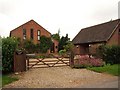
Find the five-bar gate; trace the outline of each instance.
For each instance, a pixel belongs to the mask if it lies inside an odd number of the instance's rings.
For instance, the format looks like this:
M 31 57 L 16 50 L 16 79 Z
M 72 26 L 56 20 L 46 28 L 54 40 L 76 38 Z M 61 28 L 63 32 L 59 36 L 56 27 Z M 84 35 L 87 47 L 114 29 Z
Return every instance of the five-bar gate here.
M 33 54 L 27 54 L 27 67 L 28 69 L 33 68 L 41 68 L 54 67 L 68 66 L 70 65 L 69 61 L 70 62 L 69 56 L 66 57 L 62 56 L 57 56 L 50 54 L 52 55 L 43 56 L 39 58 L 37 58 L 37 56 Z M 51 57 L 48 57 L 49 56 Z

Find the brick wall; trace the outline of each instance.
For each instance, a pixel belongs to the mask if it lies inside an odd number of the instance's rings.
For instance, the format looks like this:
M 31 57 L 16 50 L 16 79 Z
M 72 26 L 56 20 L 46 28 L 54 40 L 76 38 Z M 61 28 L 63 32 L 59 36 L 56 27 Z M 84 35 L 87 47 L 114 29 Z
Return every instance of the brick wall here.
M 33 38 L 34 36 L 33 41 L 36 45 L 38 42 L 39 42 L 37 38 L 37 31 L 40 30 L 40 35 L 43 36 L 43 35 L 47 37 L 51 37 L 51 34 L 41 26 L 38 24 L 33 20 L 32 20 L 28 22 L 15 29 L 11 31 L 11 36 L 19 37 L 21 40 L 22 42 L 23 40 L 23 29 L 26 29 L 26 39 L 30 39 L 30 29 L 33 29 Z
M 88 44 L 83 44 L 85 45 L 75 45 L 74 49 L 74 53 L 77 54 L 88 54 L 89 47 Z
M 74 48 L 74 53 L 76 54 L 80 54 L 80 45 L 75 45 Z
M 54 47 L 54 53 L 57 53 L 58 51 L 58 46 L 59 42 L 57 40 L 53 39 Z
M 108 41 L 107 44 L 108 45 L 120 45 L 119 43 L 120 39 L 119 36 L 120 38 L 119 29 L 118 27 L 116 30 Z
M 102 43 L 98 43 L 88 44 L 90 45 L 89 48 L 89 53 L 92 54 L 96 54 L 97 49 L 99 46 L 104 44 L 104 42 L 100 42 Z
M 35 44 L 39 43 L 38 36 L 38 30 L 40 30 L 40 36 L 42 36 L 51 37 L 51 33 L 49 32 L 37 23 L 33 20 L 31 20 L 26 23 L 18 27 L 10 32 L 10 36 L 20 38 L 21 42 L 23 41 L 23 29 L 27 30 L 26 31 L 26 39 L 30 40 L 31 38 L 31 34 L 30 36 L 31 30 L 32 28 L 33 30 L 33 40 L 34 44 Z M 58 41 L 54 40 L 53 41 L 53 42 L 55 45 L 54 49 L 56 53 L 58 50 Z M 48 50 L 48 53 L 50 53 L 50 50 Z M 57 45 L 57 49 L 56 47 Z

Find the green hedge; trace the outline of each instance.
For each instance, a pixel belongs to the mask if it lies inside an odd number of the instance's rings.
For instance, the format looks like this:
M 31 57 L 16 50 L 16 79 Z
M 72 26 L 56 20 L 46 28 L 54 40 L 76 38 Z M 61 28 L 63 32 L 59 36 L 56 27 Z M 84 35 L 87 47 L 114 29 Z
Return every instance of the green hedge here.
M 99 53 L 103 59 L 103 61 L 104 59 L 106 63 L 113 64 L 119 64 L 120 62 L 120 46 L 100 46 L 99 49 Z
M 2 70 L 2 37 L 0 35 L 0 73 Z
M 14 56 L 14 52 L 18 44 L 18 42 L 16 38 L 12 37 L 6 37 L 8 38 L 3 38 L 2 41 L 2 69 L 3 73 L 8 73 L 13 71 L 13 64 Z
M 38 46 L 40 50 L 41 53 L 47 53 L 47 52 L 52 46 L 52 42 L 51 38 L 45 36 L 41 36 L 40 40 L 40 44 Z
M 35 53 L 37 51 L 36 47 L 37 49 L 37 45 L 34 44 L 32 40 L 24 40 L 23 47 L 25 49 L 26 53 Z

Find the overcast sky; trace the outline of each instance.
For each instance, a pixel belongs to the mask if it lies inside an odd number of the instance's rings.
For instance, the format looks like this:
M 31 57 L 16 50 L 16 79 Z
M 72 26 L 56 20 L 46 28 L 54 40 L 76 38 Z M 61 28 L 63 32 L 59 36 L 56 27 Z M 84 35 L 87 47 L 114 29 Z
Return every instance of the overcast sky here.
M 106 22 L 111 20 L 111 19 L 113 20 L 118 18 L 118 4 L 119 0 L 0 0 L 0 35 L 3 36 L 9 36 L 9 32 L 15 28 L 19 26 L 32 19 L 36 20 L 35 21 L 46 29 L 53 34 L 58 32 L 59 27 L 60 29 L 60 35 L 66 35 L 68 32 L 68 34 L 71 39 L 72 40 L 79 31 L 83 28 Z

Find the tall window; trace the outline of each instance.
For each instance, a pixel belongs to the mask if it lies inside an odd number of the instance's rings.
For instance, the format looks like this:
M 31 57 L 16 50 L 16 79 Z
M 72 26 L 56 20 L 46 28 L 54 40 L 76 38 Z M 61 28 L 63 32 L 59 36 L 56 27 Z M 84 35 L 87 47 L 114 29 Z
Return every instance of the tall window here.
M 23 38 L 25 41 L 26 37 L 26 29 L 23 29 Z
M 33 29 L 31 29 L 30 32 L 30 38 L 33 39 Z
M 40 40 L 40 30 L 38 30 L 37 33 L 38 40 Z

